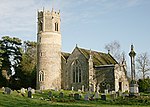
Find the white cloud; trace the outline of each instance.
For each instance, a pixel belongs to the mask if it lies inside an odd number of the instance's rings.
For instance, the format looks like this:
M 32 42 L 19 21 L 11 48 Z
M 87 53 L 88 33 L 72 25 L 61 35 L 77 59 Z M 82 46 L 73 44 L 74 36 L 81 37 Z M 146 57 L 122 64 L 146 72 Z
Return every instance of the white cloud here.
M 48 0 L 1 0 L 0 7 L 0 22 L 1 20 L 0 28 L 1 32 L 0 33 L 0 37 L 7 33 L 11 35 L 12 32 L 21 32 L 25 34 L 19 34 L 21 35 L 25 35 L 30 33 L 32 34 L 36 34 L 36 15 L 37 9 L 42 9 L 42 7 L 45 7 L 47 9 L 51 9 L 53 6 L 55 10 L 59 10 L 60 8 L 61 12 L 63 21 L 69 23 L 73 20 L 74 21 L 80 21 L 78 20 L 85 22 L 89 21 L 89 18 L 92 18 L 100 16 L 100 15 L 108 13 L 117 9 L 125 8 L 133 6 L 135 6 L 140 3 L 141 3 L 140 0 L 94 0 Z
M 15 0 L 9 1 L 11 0 L 7 1 L 9 0 L 3 0 L 5 1 L 1 2 L 0 7 L 0 19 L 1 21 L 0 28 L 2 31 L 0 32 L 15 31 L 22 30 L 26 28 L 27 27 L 31 28 L 28 26 L 32 25 L 32 22 L 29 21 L 33 21 L 32 15 L 34 10 L 30 10 L 32 9 L 31 6 L 33 6 L 34 2 L 35 1 L 30 0 L 30 3 L 29 0 L 23 1 Z

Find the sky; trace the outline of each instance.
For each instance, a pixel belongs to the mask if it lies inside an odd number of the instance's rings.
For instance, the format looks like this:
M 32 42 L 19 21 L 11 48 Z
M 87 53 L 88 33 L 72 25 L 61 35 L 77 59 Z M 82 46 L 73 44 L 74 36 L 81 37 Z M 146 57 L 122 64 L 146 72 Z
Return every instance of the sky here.
M 150 39 L 150 0 L 0 0 L 0 37 L 5 36 L 17 37 L 24 40 L 36 41 L 37 31 L 37 11 L 43 9 L 43 6 L 47 10 L 52 10 L 53 7 L 56 12 L 60 10 L 61 18 L 61 23 L 62 45 L 62 51 L 67 52 L 72 52 L 77 43 L 79 47 L 100 51 L 108 53 L 105 49 L 104 50 L 105 45 L 115 40 L 119 42 L 121 46 L 121 50 L 125 52 L 127 56 L 127 61 L 129 58 L 128 54 L 130 50 L 130 45 L 133 44 L 135 48 L 136 53 L 139 54 L 147 51 L 150 55 L 150 49 L 149 45 Z

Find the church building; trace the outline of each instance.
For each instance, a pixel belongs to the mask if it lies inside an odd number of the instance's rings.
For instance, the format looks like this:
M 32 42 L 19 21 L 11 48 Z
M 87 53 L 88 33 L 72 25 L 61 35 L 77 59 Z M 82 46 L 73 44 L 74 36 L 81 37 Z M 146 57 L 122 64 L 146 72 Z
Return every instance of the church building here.
M 37 89 L 43 90 L 50 89 L 61 89 L 70 90 L 73 88 L 74 90 L 78 90 L 93 91 L 93 92 L 98 90 L 98 91 L 102 92 L 106 89 L 109 91 L 123 91 L 121 92 L 129 91 L 129 83 L 127 78 L 126 63 L 124 59 L 121 63 L 119 63 L 112 57 L 110 53 L 104 53 L 86 49 L 76 46 L 73 51 L 74 52 L 69 53 L 61 52 L 61 46 L 60 17 L 60 12 L 55 12 L 52 8 L 52 11 L 47 11 L 43 10 L 38 12 L 38 23 L 37 44 L 37 83 L 36 85 Z

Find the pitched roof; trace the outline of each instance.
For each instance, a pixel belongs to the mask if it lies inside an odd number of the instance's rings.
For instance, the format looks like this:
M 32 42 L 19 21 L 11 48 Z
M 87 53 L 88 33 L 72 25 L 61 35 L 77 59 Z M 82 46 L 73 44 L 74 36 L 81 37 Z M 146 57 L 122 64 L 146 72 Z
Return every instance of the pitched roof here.
M 100 52 L 90 50 L 79 48 L 77 47 L 84 56 L 85 56 L 88 60 L 90 56 L 90 52 L 93 58 L 94 65 L 98 66 L 99 65 L 104 65 L 117 64 L 117 62 L 108 52 L 108 54 Z
M 62 52 L 61 51 L 61 55 L 67 60 L 70 55 L 70 53 Z

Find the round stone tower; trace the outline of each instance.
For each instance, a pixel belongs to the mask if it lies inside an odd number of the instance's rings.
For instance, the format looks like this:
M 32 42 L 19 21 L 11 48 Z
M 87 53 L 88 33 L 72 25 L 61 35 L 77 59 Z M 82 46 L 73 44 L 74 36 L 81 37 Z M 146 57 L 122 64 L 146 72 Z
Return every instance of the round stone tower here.
M 61 42 L 60 23 L 60 12 L 56 12 L 52 10 L 53 11 L 46 11 L 43 9 L 42 11 L 38 11 L 38 24 L 37 43 L 37 81 L 36 88 L 41 90 L 52 89 L 60 89 L 61 87 Z

